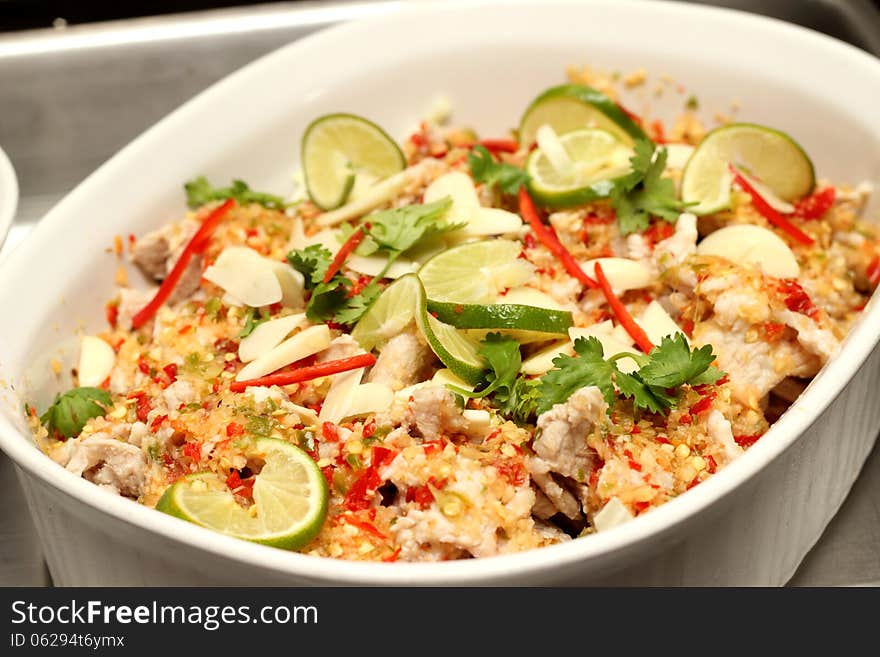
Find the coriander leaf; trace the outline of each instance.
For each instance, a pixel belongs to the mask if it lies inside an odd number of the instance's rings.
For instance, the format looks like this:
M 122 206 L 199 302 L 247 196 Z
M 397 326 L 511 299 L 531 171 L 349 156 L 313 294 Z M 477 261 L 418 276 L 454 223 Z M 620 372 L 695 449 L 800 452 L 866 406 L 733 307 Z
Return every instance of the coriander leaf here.
M 548 411 L 553 405 L 564 402 L 577 390 L 583 387 L 596 385 L 610 406 L 614 403 L 615 394 L 612 376 L 617 370 L 615 363 L 604 360 L 602 344 L 594 336 L 586 339 L 578 338 L 573 345 L 577 355 L 573 357 L 563 354 L 553 360 L 554 368 L 541 377 L 539 390 L 540 398 L 537 410 L 538 414 Z
M 312 323 L 319 323 L 333 320 L 337 312 L 345 308 L 348 301 L 348 292 L 352 282 L 345 277 L 337 274 L 327 283 L 322 282 L 314 287 L 306 309 L 306 316 Z
M 672 180 L 662 177 L 666 164 L 667 152 L 664 147 L 655 153 L 655 144 L 645 140 L 638 140 L 634 146 L 634 156 L 630 159 L 632 170 L 629 174 L 618 181 L 611 193 L 611 199 L 616 211 L 619 229 L 622 235 L 647 229 L 652 215 L 674 224 L 685 205 L 677 200 L 675 186 Z
M 110 393 L 100 388 L 90 387 L 78 387 L 56 396 L 52 404 L 40 418 L 41 423 L 45 425 L 50 433 L 56 431 L 66 438 L 70 438 L 79 434 L 88 420 L 92 418 L 104 416 L 111 403 Z
M 513 386 L 506 395 L 502 395 L 500 391 L 496 394 L 494 399 L 499 405 L 499 411 L 502 415 L 521 425 L 528 423 L 536 414 L 540 396 L 539 387 L 540 381 L 536 379 L 528 379 L 521 375 L 516 378 Z
M 538 380 L 526 378 L 518 374 L 522 363 L 519 343 L 515 340 L 497 333 L 490 333 L 484 339 L 478 351 L 488 364 L 490 370 L 486 375 L 486 387 L 478 392 L 473 392 L 453 386 L 448 387 L 463 397 L 482 398 L 491 395 L 501 415 L 520 424 L 526 424 L 535 413 L 538 400 Z
M 389 253 L 389 263 L 402 253 L 408 250 L 425 238 L 461 228 L 462 224 L 447 224 L 442 217 L 451 206 L 452 201 L 449 197 L 429 204 L 418 204 L 374 212 L 363 219 L 363 229 L 376 245 L 377 249 Z
M 490 152 L 483 145 L 476 145 L 468 156 L 468 163 L 472 175 L 475 181 L 490 186 L 497 185 L 503 193 L 511 195 L 517 194 L 520 186 L 526 183 L 529 178 L 528 174 L 522 169 L 506 163 L 496 162 Z
M 638 375 L 647 384 L 664 388 L 675 388 L 688 383 L 697 377 L 704 374 L 715 359 L 711 345 L 707 345 L 692 351 L 683 333 L 676 333 L 673 337 L 667 336 L 662 339 L 661 344 L 653 349 L 648 356 L 648 362 L 638 370 Z
M 628 374 L 617 370 L 615 377 L 615 383 L 622 396 L 633 399 L 633 403 L 636 408 L 646 409 L 653 413 L 660 413 L 674 406 L 677 400 L 676 396 L 668 394 L 664 389 L 648 385 L 640 379 L 638 373 Z
M 689 380 L 689 385 L 694 386 L 717 383 L 719 379 L 724 377 L 726 374 L 715 366 L 709 366 L 703 373 L 696 376 Z
M 488 386 L 478 393 L 469 393 L 471 397 L 484 397 L 494 392 L 505 397 L 509 395 L 513 387 L 522 363 L 519 343 L 512 338 L 504 337 L 499 333 L 489 333 L 484 339 L 479 347 L 478 352 L 488 363 L 491 370 L 487 376 Z
M 287 206 L 282 198 L 271 194 L 254 191 L 243 180 L 234 180 L 230 187 L 222 188 L 213 188 L 205 176 L 201 176 L 184 184 L 188 206 L 194 209 L 211 202 L 232 198 L 242 205 L 253 203 L 259 204 L 270 209 L 283 209 Z
M 374 279 L 362 289 L 360 293 L 348 299 L 342 308 L 337 311 L 334 318 L 335 322 L 342 324 L 350 325 L 356 323 L 363 315 L 376 298 L 380 295 L 383 290 L 381 286 Z
M 317 244 L 309 246 L 304 249 L 291 251 L 287 256 L 288 263 L 303 275 L 306 289 L 311 289 L 322 283 L 325 274 L 333 259 L 333 254 L 322 245 Z

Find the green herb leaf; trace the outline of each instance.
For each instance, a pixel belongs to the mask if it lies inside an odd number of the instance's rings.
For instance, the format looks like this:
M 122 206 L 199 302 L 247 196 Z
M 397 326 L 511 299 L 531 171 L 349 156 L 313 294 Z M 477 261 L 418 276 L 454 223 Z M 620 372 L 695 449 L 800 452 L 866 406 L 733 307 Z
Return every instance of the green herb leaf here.
M 487 386 L 478 393 L 468 393 L 470 397 L 481 398 L 496 392 L 496 398 L 500 397 L 503 399 L 509 396 L 513 388 L 522 363 L 519 344 L 512 338 L 504 337 L 499 333 L 489 333 L 483 340 L 477 352 L 489 363 L 490 370 L 487 375 Z
M 638 140 L 635 145 L 635 152 L 631 160 L 632 171 L 614 187 L 610 196 L 616 211 L 619 230 L 623 235 L 648 229 L 651 216 L 660 218 L 670 223 L 675 223 L 680 213 L 687 205 L 677 200 L 674 182 L 670 179 L 661 177 L 666 166 L 667 152 L 663 147 L 655 154 L 655 144 L 646 140 Z
M 242 205 L 256 203 L 270 209 L 283 209 L 287 206 L 282 198 L 271 194 L 254 191 L 243 180 L 234 180 L 230 187 L 222 188 L 216 188 L 211 185 L 205 176 L 201 176 L 184 184 L 188 206 L 195 209 L 211 202 L 232 198 Z
M 564 402 L 577 390 L 586 386 L 597 386 L 609 405 L 609 413 L 615 399 L 615 386 L 622 397 L 633 399 L 634 407 L 656 413 L 664 412 L 676 405 L 680 396 L 677 389 L 684 385 L 714 384 L 724 374 L 710 364 L 716 359 L 710 345 L 692 350 L 683 334 L 677 334 L 673 337 L 666 336 L 648 355 L 619 354 L 606 359 L 600 342 L 595 338 L 575 340 L 574 348 L 577 356 L 562 355 L 553 360 L 555 368 L 541 378 L 539 387 L 540 401 L 537 408 L 538 414 L 545 412 L 555 404 Z M 640 365 L 638 371 L 630 373 L 620 372 L 615 361 L 622 356 L 633 357 Z
M 341 324 L 352 325 L 356 323 L 381 293 L 384 289 L 374 279 L 362 289 L 360 293 L 347 299 L 343 307 L 336 311 L 335 316 L 335 321 Z
M 517 194 L 520 186 L 526 183 L 529 178 L 528 174 L 521 168 L 505 163 L 497 162 L 488 150 L 483 145 L 476 145 L 468 155 L 468 163 L 472 175 L 475 181 L 490 186 L 497 185 L 501 192 L 511 195 Z
M 615 394 L 612 376 L 617 370 L 616 364 L 605 360 L 602 344 L 594 337 L 576 339 L 574 346 L 576 356 L 572 357 L 565 354 L 556 357 L 553 361 L 555 368 L 541 377 L 539 391 L 541 399 L 537 409 L 539 414 L 547 411 L 555 404 L 564 402 L 577 390 L 586 386 L 597 386 L 602 393 L 609 406 L 613 405 Z
M 666 388 L 675 388 L 690 382 L 707 371 L 710 365 L 715 359 L 711 345 L 707 345 L 692 351 L 683 333 L 676 333 L 673 337 L 667 336 L 662 339 L 661 344 L 655 347 L 648 356 L 648 362 L 638 370 L 639 376 L 646 384 Z
M 519 374 L 522 362 L 519 344 L 513 339 L 497 333 L 490 333 L 484 339 L 478 351 L 489 365 L 489 370 L 486 374 L 485 386 L 479 392 L 473 392 L 453 386 L 447 386 L 462 397 L 483 398 L 491 394 L 500 414 L 504 417 L 524 425 L 535 415 L 538 399 L 538 379 L 527 379 Z
M 446 212 L 451 206 L 452 201 L 449 197 L 429 204 L 419 204 L 379 211 L 365 217 L 362 225 L 368 237 L 376 245 L 376 249 L 389 253 L 389 262 L 393 261 L 396 257 L 408 250 L 424 239 L 461 228 L 463 224 L 447 224 L 443 217 Z
M 324 276 L 333 259 L 333 254 L 324 246 L 317 244 L 309 246 L 304 249 L 291 251 L 287 256 L 288 263 L 303 275 L 306 289 L 311 289 L 323 283 Z
M 46 426 L 50 433 L 56 431 L 66 438 L 70 438 L 79 434 L 88 420 L 92 418 L 104 416 L 111 403 L 110 393 L 100 388 L 90 387 L 79 387 L 56 396 L 52 404 L 39 419 Z
M 521 425 L 525 424 L 532 420 L 536 414 L 540 398 L 539 379 L 529 379 L 521 375 L 516 378 L 513 386 L 505 397 L 500 392 L 496 394 L 495 400 L 499 405 L 499 412 L 504 416 Z

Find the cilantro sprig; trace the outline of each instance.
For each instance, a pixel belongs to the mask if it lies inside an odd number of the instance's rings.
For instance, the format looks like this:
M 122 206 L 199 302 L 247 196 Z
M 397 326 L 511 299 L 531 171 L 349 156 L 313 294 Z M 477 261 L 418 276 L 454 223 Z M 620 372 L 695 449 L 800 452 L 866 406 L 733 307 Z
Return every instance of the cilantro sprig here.
M 445 221 L 444 216 L 453 203 L 449 197 L 430 203 L 412 205 L 375 212 L 364 218 L 362 226 L 374 252 L 387 252 L 389 260 L 385 269 L 399 256 L 425 240 L 444 233 L 460 229 L 464 224 L 450 224 Z
M 616 211 L 619 230 L 622 236 L 649 228 L 650 217 L 657 217 L 671 223 L 675 223 L 680 213 L 687 205 L 677 200 L 674 182 L 670 179 L 661 177 L 666 165 L 667 153 L 665 148 L 657 149 L 654 143 L 643 139 L 635 143 L 633 156 L 630 160 L 632 171 L 616 183 L 611 193 L 611 201 Z
M 447 198 L 432 203 L 412 205 L 375 212 L 364 218 L 358 230 L 363 230 L 366 236 L 356 251 L 362 255 L 381 253 L 387 255 L 387 260 L 382 271 L 356 294 L 352 294 L 353 281 L 338 271 L 327 283 L 323 279 L 333 260 L 333 252 L 321 245 L 312 245 L 304 249 L 291 251 L 287 257 L 292 267 L 304 275 L 305 288 L 312 291 L 306 310 L 307 317 L 314 322 L 332 321 L 336 323 L 350 325 L 356 323 L 382 290 L 379 283 L 393 262 L 402 254 L 431 237 L 460 228 L 461 224 L 448 224 L 443 217 L 453 201 Z M 356 228 L 349 226 L 343 229 L 342 238 L 347 239 Z
M 483 145 L 476 145 L 468 156 L 468 163 L 472 175 L 475 181 L 490 186 L 497 185 L 502 193 L 510 195 L 517 194 L 521 185 L 525 184 L 529 178 L 528 174 L 521 168 L 502 162 L 497 162 L 488 150 Z
M 274 195 L 253 190 L 243 180 L 234 180 L 231 186 L 223 188 L 214 188 L 205 176 L 201 176 L 184 184 L 188 206 L 193 209 L 200 207 L 210 202 L 233 198 L 241 205 L 256 203 L 270 209 L 284 209 L 287 205 L 281 197 Z
M 519 342 L 509 337 L 505 337 L 498 333 L 490 333 L 484 338 L 477 352 L 487 361 L 490 369 L 486 372 L 484 385 L 480 391 L 474 392 L 449 385 L 450 389 L 464 397 L 481 398 L 491 395 L 498 407 L 501 415 L 521 424 L 528 422 L 535 412 L 537 401 L 537 380 L 526 378 L 518 373 L 522 364 Z
M 287 257 L 291 266 L 303 275 L 305 288 L 312 292 L 306 308 L 307 319 L 315 323 L 331 321 L 340 324 L 351 325 L 358 321 L 369 306 L 382 291 L 381 286 L 375 281 L 382 276 L 378 276 L 357 293 L 352 295 L 353 282 L 341 273 L 337 273 L 327 282 L 322 282 L 325 274 L 333 259 L 333 254 L 323 245 L 311 245 L 304 249 L 291 251 Z
M 537 414 L 545 412 L 555 404 L 565 402 L 578 388 L 594 385 L 599 388 L 611 408 L 616 396 L 615 386 L 623 397 L 632 399 L 635 408 L 657 413 L 665 412 L 676 405 L 680 396 L 679 387 L 715 383 L 724 374 L 711 364 L 716 358 L 710 345 L 692 350 L 683 334 L 678 333 L 673 337 L 666 336 L 649 354 L 622 353 L 605 357 L 601 343 L 594 337 L 577 339 L 574 344 L 575 356 L 560 355 L 553 361 L 555 368 L 541 378 L 538 390 L 540 398 L 537 407 Z M 638 363 L 640 369 L 631 373 L 622 372 L 617 366 L 617 361 L 627 356 Z
M 80 433 L 88 420 L 92 418 L 104 416 L 111 403 L 111 395 L 105 390 L 94 387 L 78 387 L 56 396 L 52 404 L 40 418 L 41 423 L 45 425 L 51 434 L 55 432 L 66 438 L 75 437 Z

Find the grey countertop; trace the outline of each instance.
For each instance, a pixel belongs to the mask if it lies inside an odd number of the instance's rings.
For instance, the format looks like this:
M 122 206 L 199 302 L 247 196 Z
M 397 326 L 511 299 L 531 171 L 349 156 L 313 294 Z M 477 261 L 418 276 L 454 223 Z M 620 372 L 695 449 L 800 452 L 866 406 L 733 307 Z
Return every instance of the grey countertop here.
M 238 67 L 288 42 L 341 21 L 395 10 L 401 2 L 299 2 L 149 19 L 143 19 L 65 29 L 0 35 L 0 143 L 18 172 L 21 196 L 14 226 L 0 254 L 1 259 L 21 241 L 49 208 L 113 153 L 181 103 Z M 880 446 L 871 455 L 845 504 L 790 582 L 799 586 L 880 585 Z M 0 453 L 0 488 L 6 496 L 0 515 L 0 585 L 46 585 L 51 583 L 41 560 L 39 545 L 10 461 Z M 853 24 L 853 41 L 865 46 L 865 28 L 850 15 L 862 2 L 796 2 L 759 3 L 764 13 L 773 4 L 795 13 L 788 17 L 799 22 L 815 21 L 819 10 L 832 12 L 829 22 L 845 39 L 847 19 Z M 718 3 L 742 7 L 753 3 L 741 0 Z M 797 7 L 811 9 L 798 21 Z

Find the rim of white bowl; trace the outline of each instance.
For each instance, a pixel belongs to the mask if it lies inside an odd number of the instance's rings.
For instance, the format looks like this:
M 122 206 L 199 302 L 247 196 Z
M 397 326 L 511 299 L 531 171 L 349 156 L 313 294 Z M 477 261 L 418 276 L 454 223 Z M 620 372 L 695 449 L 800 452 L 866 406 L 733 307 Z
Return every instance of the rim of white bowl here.
M 252 566 L 330 584 L 391 585 L 464 585 L 496 582 L 513 575 L 528 576 L 620 552 L 640 542 L 667 534 L 689 519 L 695 517 L 749 481 L 793 445 L 839 395 L 880 341 L 880 306 L 872 299 L 844 342 L 842 352 L 823 369 L 799 399 L 754 446 L 701 485 L 634 520 L 587 538 L 513 554 L 437 563 L 395 563 L 355 562 L 284 551 L 229 537 L 158 512 L 133 501 L 112 495 L 58 466 L 35 447 L 31 436 L 21 433 L 0 415 L 0 447 L 26 472 L 59 491 L 114 519 L 210 554 Z M 634 0 L 594 0 L 589 4 L 610 9 L 637 6 L 639 12 L 691 20 L 698 17 L 725 29 L 744 29 L 782 40 L 796 40 L 818 52 L 847 58 L 850 67 L 875 76 L 880 75 L 880 59 L 826 35 L 774 19 L 723 8 L 668 2 L 659 3 Z M 461 2 L 408 5 L 394 13 L 325 29 L 280 49 L 304 50 L 371 31 L 374 25 L 424 18 L 427 12 L 454 12 L 467 9 Z M 83 194 L 93 180 L 101 180 L 112 163 L 144 139 L 170 128 L 203 103 L 209 103 L 216 91 L 280 51 L 275 51 L 235 72 L 174 111 L 95 172 L 77 189 Z M 534 6 L 533 0 L 485 0 L 476 6 Z M 19 249 L 2 267 L 8 270 L 25 265 L 26 249 Z M 542 5 L 573 6 L 584 2 L 556 0 Z
M 19 187 L 16 172 L 7 154 L 0 147 L 0 248 L 1 250 L 14 220 L 19 200 Z

